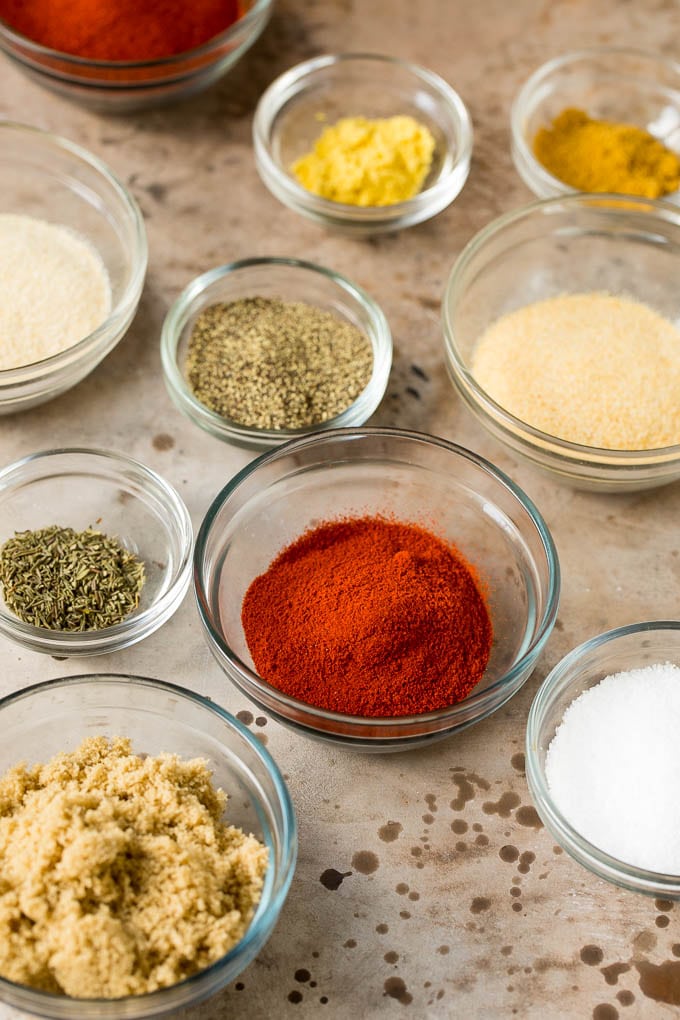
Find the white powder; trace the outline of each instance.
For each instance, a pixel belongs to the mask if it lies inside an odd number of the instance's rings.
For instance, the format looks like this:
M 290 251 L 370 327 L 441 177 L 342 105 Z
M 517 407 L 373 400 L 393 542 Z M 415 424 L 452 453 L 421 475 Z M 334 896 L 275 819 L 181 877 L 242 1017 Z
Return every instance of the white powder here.
M 88 242 L 66 227 L 22 215 L 0 214 L 0 371 L 34 363 L 68 348 L 84 338 L 104 321 L 111 309 L 111 288 L 106 269 L 98 253 Z
M 666 662 L 611 675 L 581 695 L 568 707 L 546 755 L 546 779 L 556 805 L 575 829 L 597 847 L 626 863 L 658 872 L 680 875 L 680 680 L 680 667 Z

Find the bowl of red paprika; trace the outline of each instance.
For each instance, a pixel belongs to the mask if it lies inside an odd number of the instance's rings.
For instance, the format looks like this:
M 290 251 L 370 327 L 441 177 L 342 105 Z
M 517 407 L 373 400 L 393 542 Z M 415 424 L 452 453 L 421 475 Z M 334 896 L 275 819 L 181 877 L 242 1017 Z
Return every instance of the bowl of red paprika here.
M 553 627 L 559 601 L 560 573 L 555 546 L 543 519 L 528 497 L 505 475 L 479 455 L 436 437 L 394 429 L 356 428 L 329 431 L 298 439 L 260 457 L 235 476 L 214 499 L 201 526 L 195 547 L 194 576 L 199 612 L 211 652 L 229 680 L 258 707 L 301 734 L 363 751 L 384 752 L 428 744 L 485 719 L 512 697 L 528 678 Z
M 21 0 L 0 0 L 0 49 L 38 83 L 70 99 L 97 109 L 123 111 L 143 108 L 186 97 L 207 88 L 230 69 L 254 43 L 268 21 L 273 0 L 194 0 L 189 5 L 181 0 L 146 0 L 141 4 L 134 0 L 34 0 L 29 5 Z

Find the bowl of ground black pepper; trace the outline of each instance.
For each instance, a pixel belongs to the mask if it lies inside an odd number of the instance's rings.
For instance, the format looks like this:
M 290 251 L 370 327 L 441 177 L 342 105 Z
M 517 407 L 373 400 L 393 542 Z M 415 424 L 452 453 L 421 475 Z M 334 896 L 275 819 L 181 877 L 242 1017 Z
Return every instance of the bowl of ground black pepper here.
M 254 258 L 233 263 L 208 271 L 190 283 L 168 312 L 161 333 L 161 356 L 166 385 L 173 402 L 189 419 L 215 437 L 244 447 L 269 448 L 318 430 L 363 424 L 380 404 L 391 369 L 392 343 L 388 322 L 376 302 L 360 288 L 337 273 L 305 261 L 280 258 Z
M 197 536 L 194 571 L 199 611 L 210 649 L 228 679 L 260 709 L 303 735 L 363 751 L 386 752 L 427 744 L 453 734 L 488 717 L 517 692 L 529 676 L 554 624 L 559 596 L 559 564 L 552 539 L 537 509 L 512 481 L 477 454 L 431 436 L 389 429 L 359 428 L 316 433 L 261 456 L 232 479 L 210 506 Z
M 32 650 L 59 656 L 85 656 L 118 650 L 144 639 L 169 619 L 181 604 L 191 580 L 192 527 L 187 509 L 175 489 L 153 471 L 125 455 L 106 450 L 75 448 L 46 451 L 30 455 L 0 470 L 0 633 Z

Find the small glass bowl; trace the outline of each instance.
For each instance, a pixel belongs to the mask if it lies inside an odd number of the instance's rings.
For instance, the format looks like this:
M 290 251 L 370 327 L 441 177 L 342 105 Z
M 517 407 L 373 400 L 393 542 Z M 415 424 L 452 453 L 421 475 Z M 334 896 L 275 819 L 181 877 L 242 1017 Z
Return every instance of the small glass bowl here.
M 677 283 L 680 266 L 680 212 L 675 206 L 657 200 L 575 194 L 533 203 L 496 219 L 474 237 L 454 263 L 445 291 L 442 310 L 445 358 L 455 390 L 489 433 L 525 459 L 558 480 L 583 489 L 606 491 L 630 491 L 654 487 L 680 478 L 680 445 L 648 450 L 609 450 L 573 443 L 542 432 L 506 411 L 478 384 L 470 368 L 477 341 L 488 326 L 503 315 L 534 302 L 566 294 L 597 291 L 626 296 L 646 304 L 674 323 L 680 322 L 680 292 Z
M 223 32 L 199 47 L 171 57 L 136 62 L 95 60 L 76 56 L 47 48 L 14 30 L 0 19 L 0 49 L 37 83 L 81 105 L 106 112 L 124 112 L 138 110 L 188 97 L 203 90 L 214 83 L 235 65 L 256 40 L 264 28 L 271 12 L 273 0 L 241 0 L 240 6 L 246 11 L 242 17 Z
M 656 897 L 680 900 L 680 875 L 667 875 L 632 866 L 613 857 L 592 844 L 573 828 L 554 803 L 545 775 L 545 766 L 548 749 L 567 708 L 579 695 L 597 684 L 608 675 L 665 662 L 680 664 L 680 621 L 654 621 L 625 626 L 596 636 L 568 653 L 548 675 L 536 694 L 529 713 L 526 734 L 526 772 L 529 789 L 538 812 L 547 828 L 558 843 L 580 864 L 597 876 L 624 888 Z
M 392 338 L 386 318 L 377 303 L 359 287 L 335 272 L 309 262 L 284 258 L 252 258 L 231 263 L 211 270 L 194 279 L 185 289 L 167 313 L 161 333 L 161 358 L 165 381 L 170 397 L 181 412 L 197 425 L 218 439 L 249 448 L 269 448 L 317 431 L 363 424 L 378 407 L 386 389 L 392 362 Z M 301 429 L 262 429 L 238 424 L 212 411 L 195 397 L 186 379 L 185 368 L 188 345 L 196 318 L 204 309 L 217 302 L 227 302 L 253 296 L 298 301 L 320 308 L 353 325 L 367 336 L 373 349 L 373 369 L 368 384 L 354 402 L 340 414 L 323 422 Z
M 542 65 L 525 83 L 514 101 L 511 112 L 512 155 L 517 171 L 524 182 L 537 197 L 542 198 L 573 193 L 574 189 L 549 173 L 533 154 L 533 141 L 540 128 L 549 127 L 563 109 L 572 107 L 584 110 L 592 118 L 632 124 L 647 130 L 668 148 L 680 153 L 680 63 L 654 53 L 615 47 L 599 47 L 565 54 Z M 680 191 L 664 197 L 666 201 L 680 202 Z
M 53 398 L 72 387 L 90 373 L 124 336 L 132 321 L 141 295 L 147 264 L 147 243 L 144 225 L 138 205 L 127 189 L 99 159 L 67 140 L 35 128 L 6 121 L 0 123 L 0 212 L 31 216 L 71 228 L 97 250 L 107 270 L 112 290 L 112 307 L 108 317 L 97 329 L 69 348 L 43 360 L 16 368 L 0 370 L 0 414 L 23 410 Z
M 285 205 L 322 225 L 356 235 L 368 235 L 398 230 L 431 218 L 449 205 L 462 189 L 469 173 L 473 135 L 469 113 L 459 96 L 441 77 L 419 66 L 390 57 L 367 54 L 343 54 L 318 57 L 295 66 L 275 80 L 260 98 L 252 124 L 257 168 L 267 188 Z M 407 201 L 384 207 L 363 207 L 330 201 L 308 191 L 296 179 L 290 169 L 293 162 L 311 150 L 323 127 L 349 115 L 382 118 L 401 114 L 412 116 L 429 128 L 437 142 L 432 166 L 421 192 Z
M 90 527 L 114 538 L 145 562 L 145 579 L 138 608 L 119 624 L 97 630 L 79 632 L 57 631 L 23 622 L 6 606 L 0 585 L 0 633 L 31 650 L 58 656 L 85 656 L 120 650 L 151 635 L 175 613 L 184 598 L 191 578 L 192 529 L 188 511 L 176 491 L 155 472 L 122 454 L 106 450 L 76 448 L 51 450 L 32 454 L 0 470 L 0 546 L 18 531 L 41 529 L 55 524 L 81 531 Z
M 531 501 L 511 480 L 479 456 L 453 444 L 418 433 L 376 428 L 338 430 L 302 438 L 256 460 L 234 477 L 215 499 L 201 525 L 195 549 L 194 575 L 199 611 L 210 649 L 229 680 L 260 709 L 304 735 L 363 751 L 398 751 L 433 742 L 485 719 L 512 697 L 528 678 L 553 626 L 558 606 L 560 578 L 556 549 L 543 520 Z M 332 518 L 382 514 L 424 525 L 455 544 L 478 570 L 486 589 L 494 633 L 491 655 L 484 677 L 470 695 L 458 704 L 427 714 L 390 718 L 365 718 L 326 711 L 285 695 L 256 674 L 241 625 L 241 607 L 246 590 L 283 548 L 310 527 Z
M 228 794 L 227 822 L 255 835 L 269 847 L 269 864 L 259 905 L 244 938 L 226 955 L 198 974 L 173 986 L 149 994 L 113 999 L 79 999 L 40 991 L 0 978 L 0 1000 L 18 1009 L 57 1020 L 142 1020 L 196 1005 L 231 982 L 255 958 L 271 935 L 288 892 L 295 866 L 297 846 L 295 817 L 290 797 L 277 766 L 262 745 L 234 717 L 209 700 L 180 687 L 152 679 L 124 675 L 94 674 L 67 678 L 34 685 L 0 700 L 0 775 L 20 761 L 30 764 L 46 762 L 60 752 L 75 750 L 87 736 L 129 737 L 134 752 L 155 755 L 172 752 L 184 759 L 203 758 L 213 773 L 214 783 Z

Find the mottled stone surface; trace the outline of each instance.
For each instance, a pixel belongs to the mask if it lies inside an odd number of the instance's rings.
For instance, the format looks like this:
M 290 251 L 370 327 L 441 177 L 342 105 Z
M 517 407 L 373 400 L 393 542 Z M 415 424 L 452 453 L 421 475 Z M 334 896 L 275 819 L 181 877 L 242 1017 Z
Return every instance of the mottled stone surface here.
M 525 488 L 543 512 L 558 545 L 564 580 L 559 621 L 534 674 L 520 694 L 487 722 L 423 752 L 369 759 L 311 743 L 263 719 L 228 685 L 206 649 L 191 596 L 161 632 L 124 652 L 88 661 L 54 661 L 0 640 L 0 694 L 46 678 L 97 670 L 156 675 L 209 695 L 233 712 L 244 712 L 287 776 L 299 819 L 300 851 L 297 872 L 278 927 L 256 962 L 217 998 L 181 1015 L 182 1020 L 297 1017 L 562 1018 L 671 1017 L 680 1003 L 680 909 L 614 889 L 581 869 L 557 849 L 533 813 L 523 770 L 524 727 L 531 699 L 547 671 L 574 645 L 604 629 L 638 620 L 678 616 L 678 485 L 640 496 L 599 496 L 560 489 L 488 440 L 455 397 L 443 368 L 438 308 L 448 270 L 468 238 L 493 217 L 530 199 L 509 156 L 509 107 L 518 86 L 540 62 L 567 49 L 603 42 L 650 47 L 673 55 L 680 35 L 680 10 L 674 0 L 528 0 L 464 3 L 460 0 L 281 0 L 267 32 L 242 64 L 211 92 L 173 108 L 126 117 L 101 116 L 78 108 L 34 86 L 4 59 L 0 64 L 0 114 L 58 131 L 100 155 L 129 183 L 144 210 L 150 242 L 150 268 L 140 311 L 129 334 L 93 375 L 67 395 L 35 411 L 0 420 L 0 463 L 49 446 L 93 444 L 123 449 L 155 468 L 179 488 L 197 526 L 214 494 L 250 457 L 198 431 L 173 408 L 162 384 L 158 350 L 160 324 L 169 304 L 194 274 L 234 258 L 266 254 L 308 256 L 350 275 L 380 301 L 392 325 L 396 350 L 391 385 L 374 422 L 432 431 L 486 454 Z M 256 99 L 275 75 L 305 57 L 332 50 L 380 50 L 423 63 L 450 80 L 468 104 L 476 127 L 471 178 L 455 204 L 430 223 L 372 243 L 333 236 L 282 207 L 262 186 L 254 167 L 249 134 Z M 0 1006 L 0 1020 L 15 1020 L 20 1014 Z

